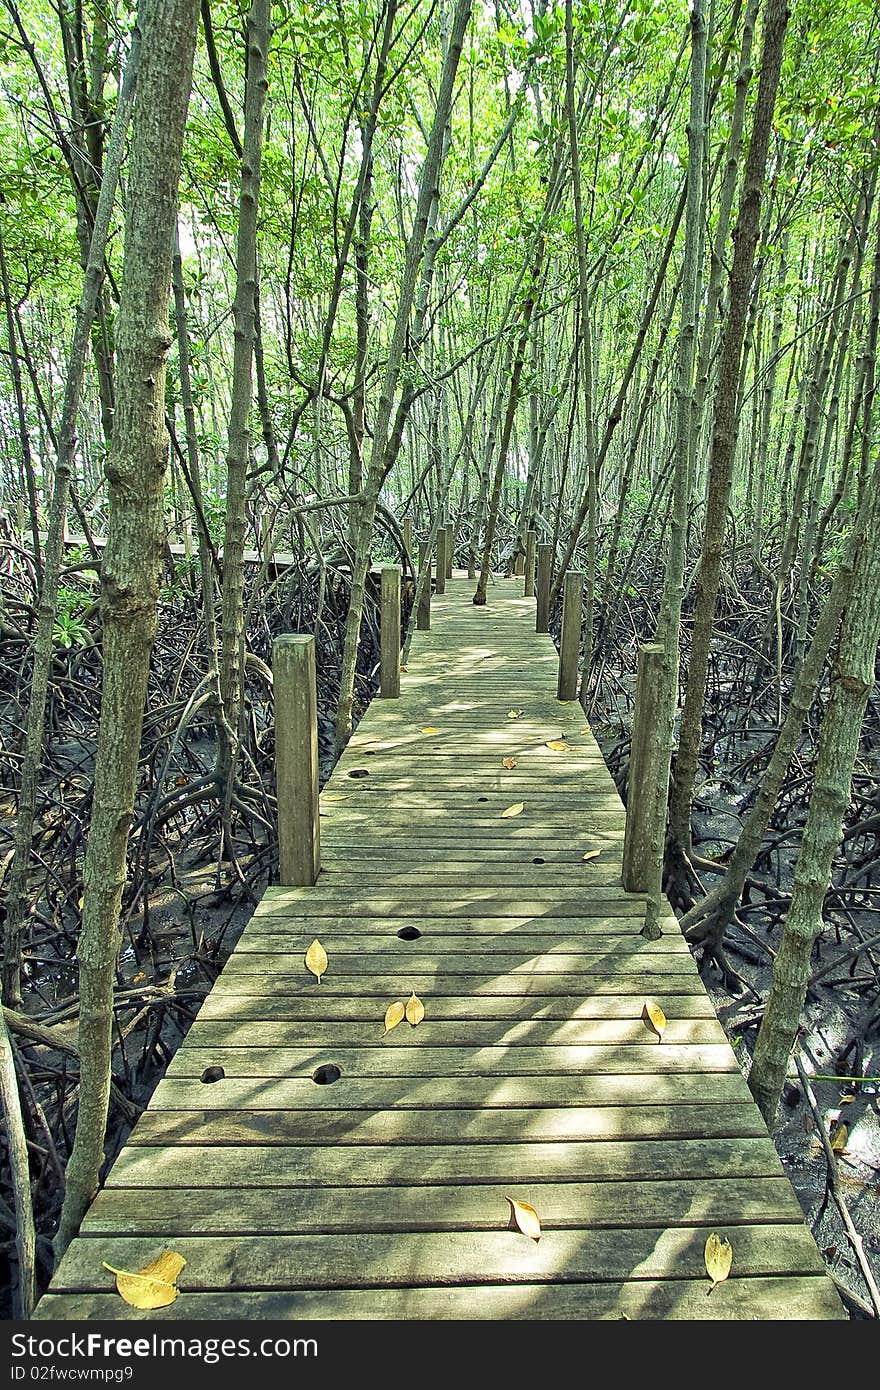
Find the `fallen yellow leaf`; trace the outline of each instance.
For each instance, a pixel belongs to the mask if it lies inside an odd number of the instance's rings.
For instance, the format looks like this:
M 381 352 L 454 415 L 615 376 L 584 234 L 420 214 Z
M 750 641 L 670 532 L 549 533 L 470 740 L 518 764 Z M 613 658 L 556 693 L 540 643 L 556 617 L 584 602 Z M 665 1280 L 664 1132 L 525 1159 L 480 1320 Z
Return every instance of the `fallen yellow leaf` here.
M 563 740 L 553 740 L 545 742 L 545 747 L 553 751 L 571 751 L 571 746 Z
M 427 726 L 421 729 L 421 733 L 428 735 L 434 735 L 439 733 L 441 731 L 437 728 L 432 726 Z
M 168 1306 L 176 1300 L 180 1292 L 175 1283 L 187 1260 L 172 1251 L 165 1251 L 159 1257 L 134 1273 L 117 1269 L 104 1262 L 102 1266 L 115 1275 L 117 1290 L 126 1303 L 135 1308 L 151 1310 Z
M 707 1239 L 705 1246 L 704 1256 L 707 1273 L 712 1283 L 709 1294 L 717 1284 L 727 1279 L 731 1269 L 733 1254 L 731 1244 L 716 1232 L 712 1232 Z
M 412 1026 L 416 1026 L 424 1019 L 425 1013 L 425 1009 L 422 1002 L 413 991 L 404 1011 L 407 1020 Z
M 836 1126 L 831 1136 L 831 1147 L 833 1152 L 837 1154 L 843 1154 L 847 1152 L 846 1147 L 848 1139 L 848 1129 L 847 1125 L 841 1123 Z
M 601 849 L 594 849 L 584 853 L 582 857 L 583 861 L 589 861 L 598 857 L 601 853 Z
M 406 1014 L 405 1008 L 402 1002 L 397 1001 L 388 1006 L 384 1019 L 384 1031 L 383 1036 L 397 1026 L 404 1018 Z
M 310 945 L 305 956 L 305 965 L 310 972 L 315 975 L 320 985 L 321 976 L 326 972 L 328 964 L 328 957 L 320 941 L 316 937 Z
M 517 760 L 512 757 L 506 757 L 502 759 L 502 766 L 507 769 L 511 769 L 517 767 Z
M 643 1007 L 642 1016 L 645 1026 L 657 1036 L 658 1040 L 661 1039 L 667 1023 L 666 1017 L 661 1007 L 653 999 L 647 999 Z
M 516 803 L 505 809 L 501 814 L 501 818 L 510 818 L 520 815 L 524 809 L 524 803 L 520 802 L 521 803 Z
M 520 1231 L 537 1242 L 542 1234 L 540 1219 L 536 1211 L 531 1205 L 508 1196 L 505 1198 L 510 1203 L 513 1220 Z
M 520 709 L 510 709 L 507 714 L 508 719 L 516 719 L 522 716 L 524 710 Z

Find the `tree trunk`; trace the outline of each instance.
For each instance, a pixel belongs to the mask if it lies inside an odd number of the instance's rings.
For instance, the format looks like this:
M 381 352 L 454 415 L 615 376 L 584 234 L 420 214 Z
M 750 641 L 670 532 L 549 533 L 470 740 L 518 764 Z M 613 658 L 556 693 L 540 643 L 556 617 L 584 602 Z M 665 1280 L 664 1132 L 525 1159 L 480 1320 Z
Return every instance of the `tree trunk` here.
M 702 715 L 712 634 L 720 580 L 722 552 L 734 467 L 741 360 L 760 222 L 762 196 L 788 15 L 787 0 L 769 0 L 765 21 L 761 72 L 735 233 L 728 312 L 723 333 L 715 401 L 707 502 L 701 558 L 698 570 L 694 628 L 688 665 L 688 676 L 670 810 L 670 837 L 674 851 L 691 851 L 691 810 L 702 735 Z
M 669 777 L 678 689 L 680 616 L 683 595 L 693 430 L 695 342 L 704 199 L 703 160 L 707 32 L 702 0 L 694 0 L 691 10 L 691 67 L 684 261 L 682 279 L 674 456 L 673 501 L 661 607 L 655 639 L 664 651 L 658 666 L 657 726 L 654 733 L 659 753 L 655 761 L 657 776 L 646 794 L 650 800 L 646 820 L 649 830 L 652 868 L 646 928 L 658 932 L 657 920 L 661 912 L 662 873 Z
M 841 624 L 836 654 L 832 664 L 829 697 L 822 722 L 813 790 L 796 869 L 792 899 L 774 966 L 772 983 L 755 1050 L 748 1084 L 769 1127 L 773 1124 L 806 997 L 812 947 L 823 926 L 823 901 L 830 882 L 833 859 L 841 843 L 844 816 L 850 801 L 852 776 L 868 696 L 873 686 L 876 655 L 880 636 L 880 469 L 875 471 L 868 523 L 855 560 L 852 590 Z
M 3 993 L 11 1006 L 20 1002 L 21 939 L 27 912 L 27 882 L 42 756 L 49 676 L 54 651 L 53 637 L 68 500 L 76 443 L 76 429 L 91 330 L 104 272 L 104 257 L 133 99 L 140 52 L 140 31 L 133 31 L 131 51 L 121 87 L 95 215 L 95 220 L 69 357 L 59 432 L 48 533 L 43 554 L 43 571 L 33 652 L 33 665 L 13 853 L 7 888 L 7 914 L 3 961 Z
M 227 455 L 227 480 L 221 615 L 222 648 L 220 674 L 221 701 L 232 740 L 221 741 L 217 770 L 223 791 L 228 793 L 235 778 L 243 673 L 243 612 L 246 481 L 250 440 L 249 418 L 253 397 L 253 357 L 256 326 L 257 256 L 257 227 L 271 10 L 270 0 L 253 0 L 248 17 L 245 105 L 236 260 L 236 289 L 233 307 L 234 329 L 234 352 Z
M 79 1107 L 56 1251 L 60 1256 L 71 1240 L 98 1185 L 110 1089 L 113 992 L 128 837 L 133 810 L 149 661 L 156 628 L 157 601 L 164 536 L 162 490 L 167 450 L 164 405 L 166 355 L 170 344 L 168 310 L 182 145 L 190 92 L 199 0 L 153 0 L 146 13 L 130 163 L 124 276 L 117 327 L 118 377 L 113 440 L 105 471 L 109 488 L 109 523 L 102 575 L 104 671 L 92 817 L 86 857 L 83 928 L 80 940 Z

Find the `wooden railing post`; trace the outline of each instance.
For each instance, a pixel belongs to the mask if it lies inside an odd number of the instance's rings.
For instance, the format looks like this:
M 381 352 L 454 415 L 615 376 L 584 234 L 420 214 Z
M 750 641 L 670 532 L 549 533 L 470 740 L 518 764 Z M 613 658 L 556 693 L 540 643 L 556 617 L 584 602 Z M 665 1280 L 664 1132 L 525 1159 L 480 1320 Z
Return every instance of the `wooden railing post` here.
M 536 533 L 532 530 L 528 530 L 526 534 L 524 571 L 524 597 L 532 597 L 535 592 L 535 561 Z
M 276 775 L 280 869 L 281 886 L 313 886 L 320 871 L 317 715 L 315 641 L 312 635 L 284 634 L 273 642 L 273 675 L 275 711 Z
M 412 547 L 412 519 L 409 515 L 403 518 L 402 527 L 402 535 L 406 551 L 410 554 Z
M 525 558 L 524 551 L 517 549 L 514 559 L 514 577 L 522 577 L 525 573 Z
M 445 529 L 446 531 L 446 579 L 452 578 L 454 562 L 455 530 L 453 524 L 447 524 Z
M 380 695 L 384 698 L 398 698 L 400 693 L 401 584 L 401 568 L 397 566 L 382 567 L 381 576 L 380 648 Z
M 552 547 L 550 543 L 537 545 L 536 623 L 536 632 L 546 634 L 549 630 L 550 598 L 551 567 L 552 559 Z
M 447 573 L 447 532 L 445 526 L 441 525 L 437 528 L 436 541 L 436 595 L 445 594 Z
M 658 774 L 660 755 L 655 735 L 658 725 L 659 668 L 663 655 L 663 648 L 658 644 L 646 644 L 640 648 L 629 768 L 622 879 L 624 890 L 631 892 L 650 892 L 655 856 L 654 852 L 651 807 L 657 802 L 652 792 Z
M 568 701 L 576 698 L 578 687 L 578 674 L 583 607 L 584 575 L 582 571 L 567 571 L 564 581 L 561 635 L 560 640 L 557 699 Z
M 419 546 L 419 584 L 426 567 L 428 569 L 427 578 L 417 610 L 417 630 L 425 631 L 430 630 L 431 622 L 431 556 L 428 541 L 420 541 Z

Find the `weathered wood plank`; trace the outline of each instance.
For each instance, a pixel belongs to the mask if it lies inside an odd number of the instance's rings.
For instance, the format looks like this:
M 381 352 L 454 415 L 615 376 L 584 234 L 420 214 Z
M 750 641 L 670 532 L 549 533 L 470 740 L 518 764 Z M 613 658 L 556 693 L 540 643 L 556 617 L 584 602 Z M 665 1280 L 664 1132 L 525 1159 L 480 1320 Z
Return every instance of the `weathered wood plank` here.
M 430 972 L 467 975 L 526 975 L 537 976 L 613 970 L 622 975 L 651 973 L 656 976 L 682 973 L 687 967 L 687 957 L 679 952 L 644 951 L 639 947 L 631 949 L 590 950 L 586 944 L 581 952 L 531 954 L 526 950 L 517 952 L 509 950 L 492 954 L 470 951 L 458 955 L 450 950 L 439 951 L 435 940 L 430 951 L 419 948 L 420 942 L 409 942 L 410 951 L 398 951 L 389 946 L 387 953 L 377 949 L 365 955 L 359 953 L 339 954 L 328 967 L 327 980 L 331 973 L 342 975 L 373 975 L 387 968 L 406 976 L 407 970 L 420 977 Z M 265 947 L 239 946 L 227 969 L 231 975 L 261 973 L 282 969 L 290 972 L 293 965 L 289 949 L 290 938 L 278 938 L 260 938 Z
M 314 1291 L 261 1291 L 257 1293 L 190 1292 L 162 1311 L 163 1320 L 193 1319 L 366 1320 L 452 1320 L 457 1319 L 620 1320 L 778 1320 L 782 1309 L 786 1320 L 845 1319 L 846 1315 L 828 1276 L 789 1276 L 730 1278 L 708 1299 L 706 1279 L 632 1280 L 625 1282 L 493 1285 L 482 1283 L 479 1288 L 423 1288 Z M 105 1292 L 46 1295 L 34 1315 L 41 1319 L 120 1319 L 135 1321 L 156 1317 L 125 1305 L 119 1297 Z
M 433 1048 L 424 1044 L 411 1048 L 362 1045 L 353 1049 L 340 1046 L 310 1048 L 197 1046 L 195 1038 L 171 1060 L 169 1076 L 200 1076 L 206 1067 L 220 1065 L 231 1076 L 267 1076 L 309 1074 L 321 1064 L 333 1062 L 348 1076 L 532 1075 L 563 1076 L 587 1069 L 599 1074 L 620 1072 L 647 1076 L 669 1072 L 697 1073 L 740 1070 L 729 1044 L 665 1045 L 661 1048 L 646 1045 L 512 1046 Z
M 658 994 L 657 974 L 622 974 L 613 969 L 595 967 L 589 973 L 522 975 L 459 975 L 440 970 L 411 972 L 405 962 L 380 974 L 335 974 L 323 976 L 318 997 L 313 978 L 305 975 L 299 962 L 286 958 L 268 970 L 257 957 L 249 957 L 247 970 L 231 970 L 228 965 L 211 993 L 247 994 L 258 988 L 263 996 L 320 999 L 380 994 L 387 998 L 390 990 L 396 997 L 403 989 L 436 999 L 473 997 L 477 1001 L 496 999 L 567 999 L 573 1008 L 578 1000 L 615 995 L 638 998 L 640 1011 L 645 996 Z M 682 996 L 706 995 L 693 961 L 682 960 L 681 973 L 663 973 L 661 1000 Z
M 284 911 L 256 913 L 245 929 L 249 937 L 283 933 L 290 942 L 292 955 L 299 936 L 308 936 L 310 941 L 318 929 L 335 940 L 353 942 L 377 936 L 381 939 L 414 929 L 423 937 L 464 938 L 477 950 L 484 938 L 495 943 L 509 941 L 508 950 L 518 947 L 522 941 L 540 936 L 558 940 L 564 937 L 581 942 L 597 936 L 591 947 L 594 951 L 611 939 L 618 944 L 640 934 L 643 923 L 642 915 L 623 914 L 599 918 L 553 917 L 549 925 L 542 917 L 439 917 L 428 920 L 421 914 L 414 917 L 415 906 L 421 899 L 410 899 L 406 914 L 383 916 L 371 913 L 352 917 L 345 916 L 289 917 Z M 677 923 L 671 923 L 661 939 L 666 945 L 663 952 L 673 943 L 683 941 Z M 641 937 L 634 947 L 647 950 L 656 945 Z
M 603 1143 L 565 1141 L 445 1145 L 333 1146 L 252 1146 L 245 1149 L 200 1145 L 165 1149 L 157 1154 L 151 1149 L 128 1144 L 121 1152 L 108 1176 L 107 1187 L 326 1187 L 453 1185 L 569 1181 L 575 1174 L 584 1181 L 680 1179 L 777 1176 L 781 1168 L 775 1148 L 765 1134 L 764 1138 L 607 1141 Z
M 385 1049 L 501 1046 L 508 1048 L 520 1046 L 630 1045 L 648 1048 L 660 1058 L 671 1045 L 724 1044 L 726 1037 L 717 1019 L 669 1019 L 661 1041 L 639 1020 L 613 1020 L 579 1019 L 561 1021 L 548 1019 L 439 1021 L 432 1018 L 429 998 L 425 1020 L 417 1028 L 401 1025 L 382 1038 L 385 1007 L 377 1011 L 374 1022 L 346 1021 L 273 1021 L 197 1020 L 189 1033 L 192 1047 L 354 1047 L 375 1045 L 381 1040 Z
M 321 1233 L 472 1230 L 498 1229 L 497 1186 L 470 1185 L 458 1188 L 452 1203 L 448 1187 L 395 1188 L 390 1193 L 376 1188 L 306 1190 L 265 1188 L 187 1189 L 182 1191 L 106 1188 L 98 1196 L 83 1225 L 84 1235 L 125 1234 Z M 678 1181 L 518 1184 L 517 1196 L 539 1208 L 546 1229 L 619 1228 L 623 1210 L 630 1228 L 655 1229 L 704 1223 L 735 1225 L 756 1221 L 769 1224 L 798 1222 L 802 1213 L 786 1178 L 739 1178 L 731 1179 Z
M 388 992 L 341 997 L 313 992 L 309 996 L 277 997 L 260 991 L 260 981 L 253 981 L 253 993 L 245 993 L 221 981 L 208 996 L 199 1013 L 199 1023 L 209 1020 L 260 1020 L 273 1023 L 287 1020 L 332 1022 L 351 1021 L 372 1022 L 383 1017 L 388 1001 Z M 459 997 L 429 997 L 430 1017 L 433 1022 L 540 1020 L 615 1019 L 636 1021 L 641 1019 L 643 1000 L 638 996 L 605 996 L 578 1000 L 569 996 L 478 998 L 466 995 Z M 680 1019 L 715 1019 L 716 1015 L 705 994 L 674 997 L 674 1003 L 662 997 L 658 1000 L 668 1016 Z
M 618 1230 L 545 1231 L 538 1243 L 509 1230 L 406 1234 L 360 1233 L 355 1251 L 349 1238 L 330 1235 L 214 1238 L 183 1236 L 178 1249 L 187 1262 L 178 1279 L 184 1298 L 187 1290 L 270 1288 L 397 1287 L 509 1282 L 591 1281 L 600 1270 L 604 1280 L 676 1278 L 695 1279 L 705 1275 L 704 1250 L 707 1231 L 703 1226 L 670 1228 L 664 1231 Z M 735 1237 L 738 1275 L 820 1274 L 823 1268 L 814 1242 L 803 1225 L 761 1225 L 722 1228 L 719 1235 Z M 112 1290 L 114 1277 L 101 1261 L 135 1270 L 159 1253 L 151 1238 L 117 1237 L 108 1252 L 95 1240 L 75 1241 L 61 1262 L 52 1285 L 57 1290 Z M 494 1199 L 500 1228 L 507 1224 L 509 1207 L 500 1190 Z
M 419 1144 L 521 1142 L 590 1141 L 699 1138 L 704 1139 L 761 1137 L 765 1128 L 753 1105 L 745 1102 L 735 1106 L 715 1105 L 580 1107 L 461 1110 L 413 1109 L 368 1113 L 343 1109 L 312 1112 L 265 1110 L 148 1110 L 139 1121 L 128 1141 L 130 1145 L 159 1147 L 195 1145 L 208 1146 L 362 1144 Z M 341 1087 L 340 1105 L 345 1106 L 345 1092 Z
M 748 1101 L 751 1095 L 740 1072 L 700 1074 L 698 1089 L 689 1075 L 676 1073 L 648 1076 L 575 1074 L 567 1076 L 564 1087 L 548 1087 L 543 1076 L 471 1076 L 465 1086 L 454 1076 L 356 1078 L 345 1072 L 336 1085 L 314 1085 L 310 1075 L 297 1077 L 239 1078 L 230 1075 L 208 1084 L 196 1078 L 164 1077 L 155 1093 L 155 1109 L 231 1109 L 324 1110 L 344 1106 L 349 1112 L 418 1108 L 459 1109 L 583 1106 L 645 1106 L 663 1104 L 727 1104 Z

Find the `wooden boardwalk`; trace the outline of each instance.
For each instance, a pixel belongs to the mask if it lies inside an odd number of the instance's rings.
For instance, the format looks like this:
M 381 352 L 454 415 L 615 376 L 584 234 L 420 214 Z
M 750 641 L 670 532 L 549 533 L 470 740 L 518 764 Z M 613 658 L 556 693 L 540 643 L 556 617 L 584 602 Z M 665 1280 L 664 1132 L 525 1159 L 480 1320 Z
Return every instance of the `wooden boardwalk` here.
M 456 578 L 433 604 L 431 632 L 417 634 L 399 700 L 375 700 L 322 794 L 322 873 L 314 889 L 269 889 L 97 1198 L 38 1309 L 38 1317 L 137 1317 L 116 1294 L 101 1261 L 133 1271 L 170 1247 L 186 1258 L 178 1301 L 156 1316 L 168 1318 L 841 1318 L 844 1312 L 672 914 L 656 943 L 641 937 L 644 903 L 620 889 L 624 810 L 579 705 L 555 700 L 557 656 L 550 638 L 534 634 L 534 599 L 521 599 L 522 580 L 495 582 L 487 609 L 471 606 L 472 583 Z M 709 1295 L 703 1245 L 713 1229 L 733 1244 L 732 1276 Z M 382 1034 L 386 1006 L 415 992 L 425 1003 L 425 1021 Z M 509 1226 L 508 1195 L 535 1206 L 544 1226 L 538 1243 Z M 304 953 L 318 936 L 330 963 L 320 986 L 303 966 Z M 660 1042 L 640 1019 L 646 996 L 659 1001 L 669 1021 Z M 316 1085 L 321 1068 L 338 1068 L 338 1081 Z

